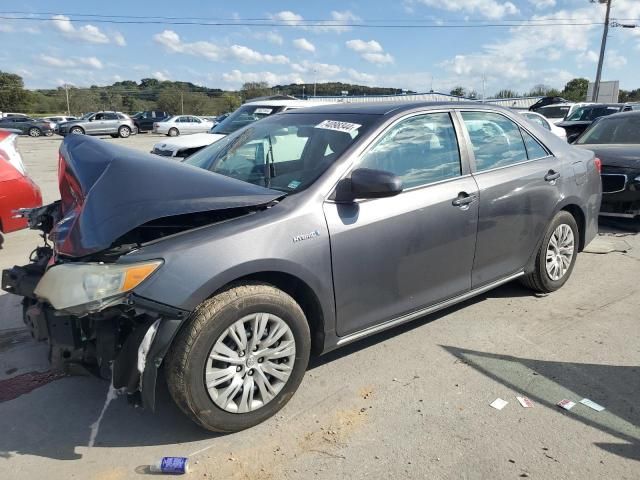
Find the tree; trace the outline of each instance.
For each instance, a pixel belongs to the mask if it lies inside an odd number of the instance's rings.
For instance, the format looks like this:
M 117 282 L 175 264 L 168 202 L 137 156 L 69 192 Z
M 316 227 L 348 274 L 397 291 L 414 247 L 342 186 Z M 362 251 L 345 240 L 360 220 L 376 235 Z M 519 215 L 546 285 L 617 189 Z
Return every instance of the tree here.
M 231 112 L 235 110 L 242 104 L 242 100 L 240 96 L 235 94 L 229 93 L 223 93 L 220 98 L 220 107 L 221 111 L 219 113 Z
M 0 111 L 19 111 L 26 108 L 29 100 L 29 93 L 24 87 L 23 79 L 18 75 L 0 71 Z
M 242 94 L 244 99 L 247 100 L 252 98 L 271 95 L 272 91 L 267 82 L 262 81 L 260 82 L 248 82 L 244 83 L 241 89 Z
M 576 78 L 567 82 L 562 92 L 562 96 L 569 100 L 578 102 L 586 99 L 589 81 L 585 78 Z
M 460 97 L 464 97 L 465 95 L 465 88 L 461 86 L 457 86 L 451 90 L 450 93 L 451 95 Z
M 519 94 L 515 91 L 508 89 L 502 89 L 494 95 L 495 98 L 504 99 L 511 98 L 515 98 L 519 96 Z

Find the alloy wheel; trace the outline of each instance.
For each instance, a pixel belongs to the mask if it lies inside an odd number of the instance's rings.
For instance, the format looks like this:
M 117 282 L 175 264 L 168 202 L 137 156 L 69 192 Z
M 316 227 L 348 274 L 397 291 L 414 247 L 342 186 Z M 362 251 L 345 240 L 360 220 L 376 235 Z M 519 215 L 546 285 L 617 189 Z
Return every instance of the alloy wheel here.
M 275 398 L 285 385 L 293 370 L 296 353 L 295 340 L 291 329 L 284 320 L 273 314 L 261 312 L 241 318 L 223 332 L 213 345 L 205 366 L 204 377 L 205 386 L 212 401 L 219 407 L 228 412 L 235 413 L 248 413 L 259 409 Z
M 560 224 L 554 231 L 549 240 L 546 253 L 546 268 L 547 274 L 551 280 L 556 281 L 560 280 L 566 273 L 571 265 L 574 253 L 575 244 L 573 231 L 569 225 L 565 224 Z

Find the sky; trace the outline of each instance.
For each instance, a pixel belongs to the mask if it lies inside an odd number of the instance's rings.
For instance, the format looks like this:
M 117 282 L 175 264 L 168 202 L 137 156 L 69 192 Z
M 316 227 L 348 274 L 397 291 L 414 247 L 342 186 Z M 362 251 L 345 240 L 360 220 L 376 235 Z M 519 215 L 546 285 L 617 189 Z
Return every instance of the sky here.
M 51 88 L 67 83 L 80 87 L 147 78 L 187 81 L 212 88 L 237 89 L 247 81 L 267 81 L 270 85 L 335 81 L 414 90 L 447 92 L 457 84 L 482 94 L 483 82 L 487 97 L 505 87 L 523 93 L 539 83 L 561 89 L 570 78 L 595 76 L 603 25 L 590 25 L 604 20 L 605 6 L 585 0 L 463 0 L 271 1 L 245 0 L 233 2 L 183 0 L 144 2 L 113 0 L 106 2 L 30 0 L 27 7 L 17 3 L 0 5 L 0 22 L 0 70 L 20 74 L 28 88 Z M 638 29 L 611 28 L 602 80 L 619 80 L 621 88 L 630 89 L 640 87 L 640 0 L 613 0 L 612 18 L 624 23 L 638 23 Z M 226 18 L 224 26 L 174 24 L 187 21 L 213 22 Z M 103 19 L 119 21 L 152 21 L 156 23 L 100 23 Z M 121 15 L 140 18 L 79 17 L 83 15 Z M 247 19 L 261 19 L 270 26 L 240 25 L 254 22 Z M 378 28 L 361 28 L 354 24 L 374 25 Z M 553 21 L 564 25 L 543 26 Z M 150 15 L 175 18 L 156 19 Z

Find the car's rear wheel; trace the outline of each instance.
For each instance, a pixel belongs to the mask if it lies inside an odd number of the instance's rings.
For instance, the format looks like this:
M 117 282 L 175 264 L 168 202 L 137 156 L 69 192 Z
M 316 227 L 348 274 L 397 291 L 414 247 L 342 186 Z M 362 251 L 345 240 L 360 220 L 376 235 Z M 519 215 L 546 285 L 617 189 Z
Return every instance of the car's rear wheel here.
M 120 126 L 118 130 L 118 134 L 120 138 L 128 138 L 131 134 L 131 128 L 130 128 L 126 126 Z
M 70 129 L 70 133 L 73 134 L 84 134 L 84 130 L 80 127 L 74 127 Z
M 42 135 L 42 131 L 38 128 L 37 127 L 33 127 L 28 130 L 28 135 L 32 137 L 38 137 Z
M 564 285 L 570 276 L 574 267 L 578 251 L 579 231 L 575 218 L 568 211 L 560 211 L 551 222 L 536 255 L 534 270 L 523 278 L 523 283 L 530 288 L 539 292 L 548 293 L 555 291 Z
M 173 137 L 178 136 L 179 134 L 179 132 L 177 128 L 173 127 L 171 128 L 170 128 L 168 132 L 168 136 Z
M 196 423 L 211 431 L 230 432 L 246 429 L 268 419 L 283 407 L 294 394 L 303 378 L 308 362 L 310 350 L 310 335 L 308 323 L 301 308 L 289 295 L 271 285 L 251 283 L 226 290 L 201 304 L 178 334 L 167 356 L 165 369 L 169 390 L 177 405 Z

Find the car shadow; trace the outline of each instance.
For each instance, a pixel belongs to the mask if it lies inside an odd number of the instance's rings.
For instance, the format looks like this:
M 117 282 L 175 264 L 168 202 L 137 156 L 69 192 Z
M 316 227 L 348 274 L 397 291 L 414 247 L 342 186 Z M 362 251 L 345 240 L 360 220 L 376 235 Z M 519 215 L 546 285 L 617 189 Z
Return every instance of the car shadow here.
M 640 389 L 640 367 L 636 366 L 591 364 L 542 360 L 464 349 L 453 346 L 440 345 L 458 360 L 493 380 L 502 384 L 515 393 L 529 397 L 536 405 L 553 409 L 574 420 L 620 439 L 621 443 L 595 443 L 599 448 L 619 456 L 640 461 L 640 411 L 637 407 L 637 393 Z M 578 403 L 582 398 L 587 398 L 605 407 L 604 411 L 598 412 Z M 569 411 L 559 410 L 556 403 L 565 398 L 578 404 Z

